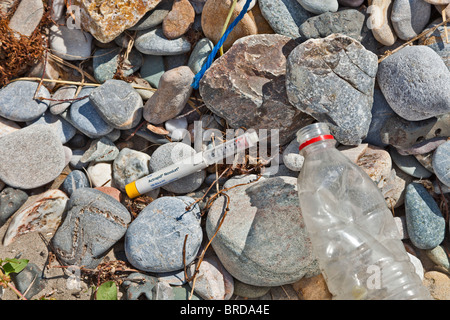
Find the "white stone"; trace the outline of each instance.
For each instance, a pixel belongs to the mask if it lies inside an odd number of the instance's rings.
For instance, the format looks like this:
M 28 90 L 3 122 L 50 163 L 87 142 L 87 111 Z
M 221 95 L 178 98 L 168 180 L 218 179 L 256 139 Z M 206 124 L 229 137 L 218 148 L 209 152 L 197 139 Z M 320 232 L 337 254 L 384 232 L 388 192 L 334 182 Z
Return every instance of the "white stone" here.
M 94 187 L 99 187 L 104 186 L 111 187 L 112 185 L 112 172 L 113 172 L 111 163 L 104 162 L 101 162 L 97 163 L 93 163 L 88 166 L 87 171 L 90 180 Z

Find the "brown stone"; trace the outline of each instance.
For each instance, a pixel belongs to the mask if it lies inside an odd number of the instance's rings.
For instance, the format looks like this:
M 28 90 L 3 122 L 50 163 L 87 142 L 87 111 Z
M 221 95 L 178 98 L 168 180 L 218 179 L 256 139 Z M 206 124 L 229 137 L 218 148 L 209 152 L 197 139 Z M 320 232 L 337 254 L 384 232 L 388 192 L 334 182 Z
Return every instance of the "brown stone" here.
M 307 278 L 303 278 L 292 285 L 294 289 L 297 293 L 300 299 L 305 300 L 332 300 L 332 295 L 329 291 L 326 283 L 324 278 L 322 274 L 313 277 Z
M 257 34 L 273 34 L 275 33 L 267 21 L 263 16 L 262 14 L 258 3 L 255 4 L 255 5 L 248 13 L 252 18 L 255 22 L 257 29 Z
M 96 189 L 114 198 L 118 201 L 121 202 L 122 198 L 122 194 L 119 189 L 112 187 L 108 187 L 105 186 L 101 187 L 97 187 L 93 188 Z
M 294 107 L 288 101 L 285 84 L 286 78 L 286 58 L 296 45 L 295 41 L 288 37 L 277 34 L 262 34 L 249 36 L 236 41 L 232 48 L 219 59 L 215 61 L 205 74 L 200 83 L 200 93 L 207 107 L 216 114 L 225 119 L 232 128 L 261 129 L 267 129 L 270 135 L 270 129 L 279 129 L 280 144 L 285 144 L 293 139 L 297 130 L 308 124 L 312 123 L 312 118 Z
M 122 33 L 126 29 L 134 25 L 149 11 L 158 5 L 161 0 L 72 0 L 72 5 L 80 7 L 80 16 L 82 28 L 90 33 L 99 41 L 103 43 L 110 42 Z
M 190 26 L 194 23 L 195 17 L 195 12 L 193 7 L 188 0 L 178 0 L 173 3 L 172 9 L 164 19 L 162 25 L 163 32 L 167 39 L 175 39 L 182 36 L 189 30 Z
M 210 39 L 215 44 L 217 44 L 222 35 L 223 24 L 224 25 L 233 1 L 231 0 L 208 0 L 204 6 L 201 19 L 202 29 L 206 37 Z M 252 17 L 247 13 L 231 32 L 224 43 L 223 47 L 224 51 L 228 50 L 237 39 L 250 35 L 255 35 L 258 31 L 256 24 Z M 229 25 L 238 16 L 242 9 L 242 6 L 238 3 L 235 7 L 230 20 Z
M 450 300 L 450 279 L 448 275 L 440 272 L 434 271 L 429 271 L 424 274 L 424 278 L 423 283 L 427 288 L 429 290 L 432 297 L 437 300 Z

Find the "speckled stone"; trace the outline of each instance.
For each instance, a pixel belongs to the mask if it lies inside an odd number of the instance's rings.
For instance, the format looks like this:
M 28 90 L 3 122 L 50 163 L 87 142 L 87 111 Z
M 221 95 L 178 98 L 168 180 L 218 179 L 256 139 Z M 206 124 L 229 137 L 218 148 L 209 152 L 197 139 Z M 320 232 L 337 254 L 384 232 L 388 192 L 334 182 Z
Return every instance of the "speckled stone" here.
M 258 2 L 262 15 L 267 21 L 276 33 L 287 36 L 291 38 L 299 38 L 301 35 L 298 29 L 300 25 L 313 15 L 302 7 L 297 0 L 259 0 Z
M 80 161 L 85 163 L 94 162 L 103 162 L 112 161 L 119 155 L 119 150 L 111 140 L 105 136 L 99 139 L 92 140 L 90 145 L 88 149 L 84 153 L 80 160 Z
M 22 122 L 34 120 L 41 116 L 48 108 L 48 103 L 37 99 L 33 99 L 35 93 L 38 87 L 38 82 L 26 81 L 21 80 L 10 83 L 0 90 L 0 116 L 10 120 Z M 50 94 L 45 86 L 41 86 L 39 92 L 37 93 L 37 97 L 50 98 Z
M 186 207 L 190 204 L 194 202 L 194 198 L 184 197 L 161 197 L 153 201 L 140 212 L 138 216 L 129 226 L 125 236 L 125 252 L 128 260 L 132 265 L 140 270 L 159 273 L 184 269 L 183 256 L 183 248 L 186 234 L 188 234 L 185 249 L 185 258 L 186 264 L 191 263 L 195 258 L 199 250 L 202 239 L 202 230 L 200 226 L 200 211 L 197 205 L 194 205 L 190 211 L 186 211 Z
M 42 116 L 32 121 L 29 125 L 33 125 L 40 124 L 47 125 L 54 129 L 60 139 L 62 144 L 67 143 L 76 134 L 77 130 L 68 122 L 59 116 L 51 113 L 47 110 Z
M 42 186 L 54 180 L 62 171 L 65 165 L 65 153 L 63 147 L 59 138 L 53 129 L 46 125 L 33 125 L 13 132 L 5 136 L 0 139 L 0 179 L 11 187 L 22 189 L 30 189 Z
M 438 266 L 448 270 L 450 269 L 450 261 L 446 251 L 443 246 L 437 246 L 434 248 L 429 250 L 425 250 L 426 255 Z
M 66 265 L 72 265 L 83 266 L 87 268 L 94 268 L 100 263 L 104 256 L 113 245 L 124 236 L 128 225 L 131 221 L 131 216 L 127 209 L 119 202 L 110 196 L 98 190 L 90 188 L 83 188 L 75 190 L 72 194 L 67 206 L 67 214 L 63 222 L 55 234 L 51 241 L 56 254 L 62 263 Z
M 105 81 L 102 85 L 94 89 L 89 95 L 89 102 L 93 105 L 100 116 L 105 122 L 114 128 L 122 130 L 130 129 L 136 126 L 141 122 L 142 118 L 143 100 L 137 91 L 127 82 L 120 80 L 111 79 Z
M 445 233 L 445 220 L 438 206 L 433 198 L 421 184 L 417 183 L 411 183 L 406 187 L 405 204 L 405 208 L 407 228 L 411 242 L 419 249 L 432 249 L 439 245 L 443 241 Z
M 420 46 L 418 45 L 405 47 L 383 60 L 379 65 L 377 76 L 377 81 L 387 101 L 391 107 L 398 115 L 407 120 L 412 121 L 417 121 L 431 118 L 434 116 L 442 115 L 450 112 L 450 72 L 441 58 L 434 50 L 427 46 Z
M 122 284 L 126 291 L 126 300 L 138 300 L 144 297 L 149 300 L 153 300 L 152 289 L 158 284 L 158 279 L 152 276 L 142 273 L 133 273 L 129 275 L 128 274 L 127 279 Z
M 323 13 L 330 12 L 335 12 L 337 11 L 339 6 L 337 0 L 324 0 L 320 1 L 310 0 L 297 0 L 302 6 L 304 8 L 310 12 L 319 15 Z
M 315 260 L 312 251 L 311 244 L 305 229 L 298 200 L 297 185 L 297 179 L 293 177 L 275 177 L 262 180 L 255 183 L 237 187 L 227 191 L 230 201 L 227 215 L 212 242 L 213 249 L 228 272 L 235 278 L 247 284 L 258 286 L 276 286 L 295 282 L 311 271 L 311 266 Z M 226 207 L 226 197 L 219 197 L 214 202 L 208 213 L 206 224 L 206 231 L 210 239 L 216 230 Z
M 125 192 L 125 187 L 127 184 L 147 175 L 150 174 L 149 167 L 150 156 L 146 153 L 127 148 L 123 148 L 118 155 L 114 161 L 113 166 L 113 177 L 115 185 L 121 190 Z
M 72 124 L 80 131 L 86 135 L 91 138 L 96 138 L 101 137 L 111 132 L 114 128 L 104 121 L 102 117 L 98 113 L 95 108 L 91 103 L 89 99 L 89 95 L 94 89 L 94 87 L 83 87 L 78 95 L 81 97 L 86 97 L 86 98 L 73 102 L 69 110 L 68 114 L 70 118 Z
M 28 194 L 20 189 L 16 189 L 9 187 L 7 187 L 0 192 L 0 228 L 25 202 L 28 198 Z
M 432 164 L 434 172 L 439 180 L 447 186 L 450 187 L 450 140 L 437 147 L 433 154 L 432 160 Z
M 333 34 L 323 39 L 311 39 L 297 46 L 288 56 L 286 70 L 286 85 L 287 95 L 291 104 L 301 111 L 309 114 L 317 120 L 328 123 L 331 131 L 337 141 L 345 145 L 359 145 L 366 136 L 370 126 L 375 82 L 378 66 L 378 60 L 375 54 L 365 49 L 357 40 L 340 34 Z

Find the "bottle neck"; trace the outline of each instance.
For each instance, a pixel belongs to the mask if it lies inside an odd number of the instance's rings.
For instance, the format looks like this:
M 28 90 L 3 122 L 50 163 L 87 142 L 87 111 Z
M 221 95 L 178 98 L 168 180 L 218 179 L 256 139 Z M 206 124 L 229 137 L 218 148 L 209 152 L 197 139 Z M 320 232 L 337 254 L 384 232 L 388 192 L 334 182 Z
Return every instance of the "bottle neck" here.
M 299 151 L 301 155 L 305 155 L 322 150 L 334 147 L 336 142 L 333 137 L 330 133 L 330 130 L 327 124 L 319 122 L 307 126 L 301 129 L 297 133 L 297 140 L 300 146 Z

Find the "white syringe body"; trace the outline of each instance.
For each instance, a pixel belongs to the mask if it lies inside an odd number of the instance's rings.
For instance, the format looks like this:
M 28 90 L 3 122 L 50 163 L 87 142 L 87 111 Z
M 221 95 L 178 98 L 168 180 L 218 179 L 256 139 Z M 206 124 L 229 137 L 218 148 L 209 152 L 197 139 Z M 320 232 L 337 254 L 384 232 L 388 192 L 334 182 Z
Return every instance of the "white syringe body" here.
M 194 154 L 192 157 L 181 160 L 156 172 L 139 179 L 127 185 L 125 189 L 129 197 L 133 198 L 151 191 L 172 182 L 204 169 L 213 164 L 217 163 L 221 160 L 230 156 L 234 155 L 237 151 L 246 149 L 255 146 L 259 139 L 255 132 L 248 132 L 234 139 L 208 150 Z

